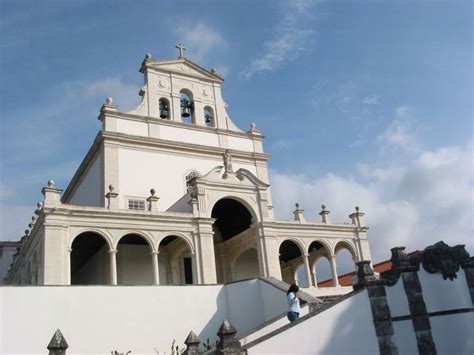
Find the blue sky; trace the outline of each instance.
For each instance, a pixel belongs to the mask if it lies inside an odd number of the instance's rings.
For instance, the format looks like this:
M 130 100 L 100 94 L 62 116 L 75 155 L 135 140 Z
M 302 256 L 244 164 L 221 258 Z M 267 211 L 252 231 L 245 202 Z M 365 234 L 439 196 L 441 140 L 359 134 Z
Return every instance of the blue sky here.
M 98 111 L 107 96 L 112 96 L 122 111 L 132 109 L 139 101 L 138 92 L 143 80 L 138 69 L 145 53 L 150 52 L 155 60 L 177 57 L 176 42 L 185 43 L 188 58 L 208 68 L 216 68 L 225 78 L 223 92 L 231 116 L 238 126 L 245 130 L 253 120 L 266 136 L 265 147 L 272 156 L 270 163 L 274 204 L 278 218 L 289 219 L 295 202 L 299 202 L 308 220 L 317 220 L 321 203 L 327 204 L 334 222 L 349 222 L 347 216 L 357 204 L 365 211 L 374 260 L 388 259 L 390 247 L 404 245 L 411 251 L 442 239 L 451 244 L 464 243 L 473 253 L 473 180 L 472 161 L 473 133 L 473 45 L 472 2 L 468 1 L 225 1 L 0 1 L 0 61 L 1 166 L 0 175 L 1 239 L 17 240 L 29 222 L 42 187 L 50 177 L 64 188 L 90 146 L 99 128 Z

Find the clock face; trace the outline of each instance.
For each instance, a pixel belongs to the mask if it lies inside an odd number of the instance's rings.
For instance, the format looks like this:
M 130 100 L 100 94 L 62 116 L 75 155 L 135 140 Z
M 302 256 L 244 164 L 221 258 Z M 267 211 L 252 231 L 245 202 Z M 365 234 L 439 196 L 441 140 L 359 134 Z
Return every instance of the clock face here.
M 168 85 L 168 81 L 166 79 L 163 79 L 159 80 L 159 86 L 163 88 L 167 87 Z

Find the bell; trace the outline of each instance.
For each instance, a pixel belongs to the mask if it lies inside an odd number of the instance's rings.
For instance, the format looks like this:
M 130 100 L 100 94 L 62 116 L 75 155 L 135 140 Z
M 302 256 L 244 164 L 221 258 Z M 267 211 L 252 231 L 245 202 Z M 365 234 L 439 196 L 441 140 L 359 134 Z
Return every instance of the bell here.
M 168 111 L 165 107 L 164 109 L 161 109 L 160 112 L 160 118 L 164 119 L 167 118 L 168 118 Z
M 191 116 L 191 108 L 189 107 L 182 107 L 182 117 L 187 117 Z
M 212 117 L 208 114 L 206 114 L 205 117 L 205 123 L 206 125 L 210 125 L 212 122 Z

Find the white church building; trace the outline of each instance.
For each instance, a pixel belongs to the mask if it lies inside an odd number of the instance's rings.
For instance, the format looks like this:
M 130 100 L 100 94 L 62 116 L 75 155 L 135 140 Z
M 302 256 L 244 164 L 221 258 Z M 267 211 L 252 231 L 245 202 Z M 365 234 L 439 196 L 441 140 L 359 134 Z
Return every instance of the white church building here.
M 323 206 L 320 223 L 306 222 L 302 209 L 296 204 L 293 221 L 283 221 L 274 219 L 271 189 L 267 164 L 270 158 L 263 148 L 264 136 L 254 122 L 246 132 L 237 127 L 229 116 L 221 91 L 223 79 L 215 70 L 206 70 L 183 56 L 184 47 L 179 46 L 180 54 L 177 59 L 158 61 L 147 54 L 140 68 L 145 84 L 138 94 L 143 98 L 138 107 L 130 112 L 121 112 L 110 97 L 100 109 L 99 119 L 102 125 L 91 147 L 65 190 L 56 187 L 51 179 L 43 189 L 44 201 L 40 204 L 5 279 L 5 284 L 36 285 L 169 285 L 225 283 L 255 277 L 272 277 L 291 283 L 297 282 L 316 290 L 318 281 L 315 269 L 316 260 L 323 255 L 330 261 L 334 284 L 338 287 L 336 253 L 343 248 L 349 251 L 354 261 L 372 260 L 362 211 L 357 210 L 349 216 L 352 223 L 333 223 L 329 218 L 329 212 Z M 297 268 L 304 268 L 305 280 L 297 280 Z
M 220 90 L 224 79 L 214 70 L 207 70 L 185 58 L 183 46 L 178 45 L 179 57 L 173 60 L 157 61 L 148 53 L 139 68 L 145 79 L 139 106 L 133 111 L 121 113 L 110 97 L 100 109 L 101 130 L 64 192 L 50 180 L 42 190 L 44 201 L 38 204 L 25 235 L 18 242 L 0 242 L 0 275 L 5 275 L 0 292 L 0 355 L 45 354 L 47 348 L 50 355 L 90 354 L 173 355 L 183 352 L 188 355 L 209 354 L 474 354 L 474 260 L 461 245 L 451 247 L 441 242 L 415 253 L 406 254 L 403 247 L 392 248 L 391 269 L 376 276 L 370 265 L 371 257 L 364 216 L 357 207 L 349 216 L 351 223 L 334 223 L 323 205 L 320 222 L 306 222 L 303 211 L 297 203 L 292 220 L 275 220 L 267 162 L 271 158 L 263 149 L 264 136 L 253 122 L 247 131 L 240 130 L 230 118 Z M 349 252 L 358 269 L 351 286 L 344 287 L 338 284 L 336 255 L 343 249 Z M 291 282 L 305 287 L 298 295 L 302 304 L 300 319 L 290 323 L 286 317 L 287 305 L 286 291 Z M 317 262 L 322 257 L 329 259 L 334 287 L 318 287 Z

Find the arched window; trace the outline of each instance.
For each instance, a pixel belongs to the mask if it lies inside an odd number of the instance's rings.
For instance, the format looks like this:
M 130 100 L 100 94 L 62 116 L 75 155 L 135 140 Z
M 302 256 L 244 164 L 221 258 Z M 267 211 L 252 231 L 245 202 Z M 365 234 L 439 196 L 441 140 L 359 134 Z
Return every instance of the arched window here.
M 170 107 L 169 102 L 168 100 L 164 98 L 160 98 L 159 103 L 159 110 L 160 118 L 164 119 L 168 119 L 170 118 L 170 114 L 169 107 Z
M 194 112 L 194 108 L 193 97 L 192 93 L 188 90 L 187 89 L 183 89 L 180 93 L 180 97 L 181 115 L 182 121 L 186 123 L 195 123 Z
M 202 176 L 198 173 L 199 172 L 192 170 L 194 171 L 189 172 L 186 176 L 186 191 L 190 191 L 192 188 L 190 184 L 191 180 L 195 179 L 194 178 Z
M 211 107 L 207 106 L 204 109 L 204 121 L 206 126 L 209 127 L 215 127 L 215 120 L 213 111 Z

